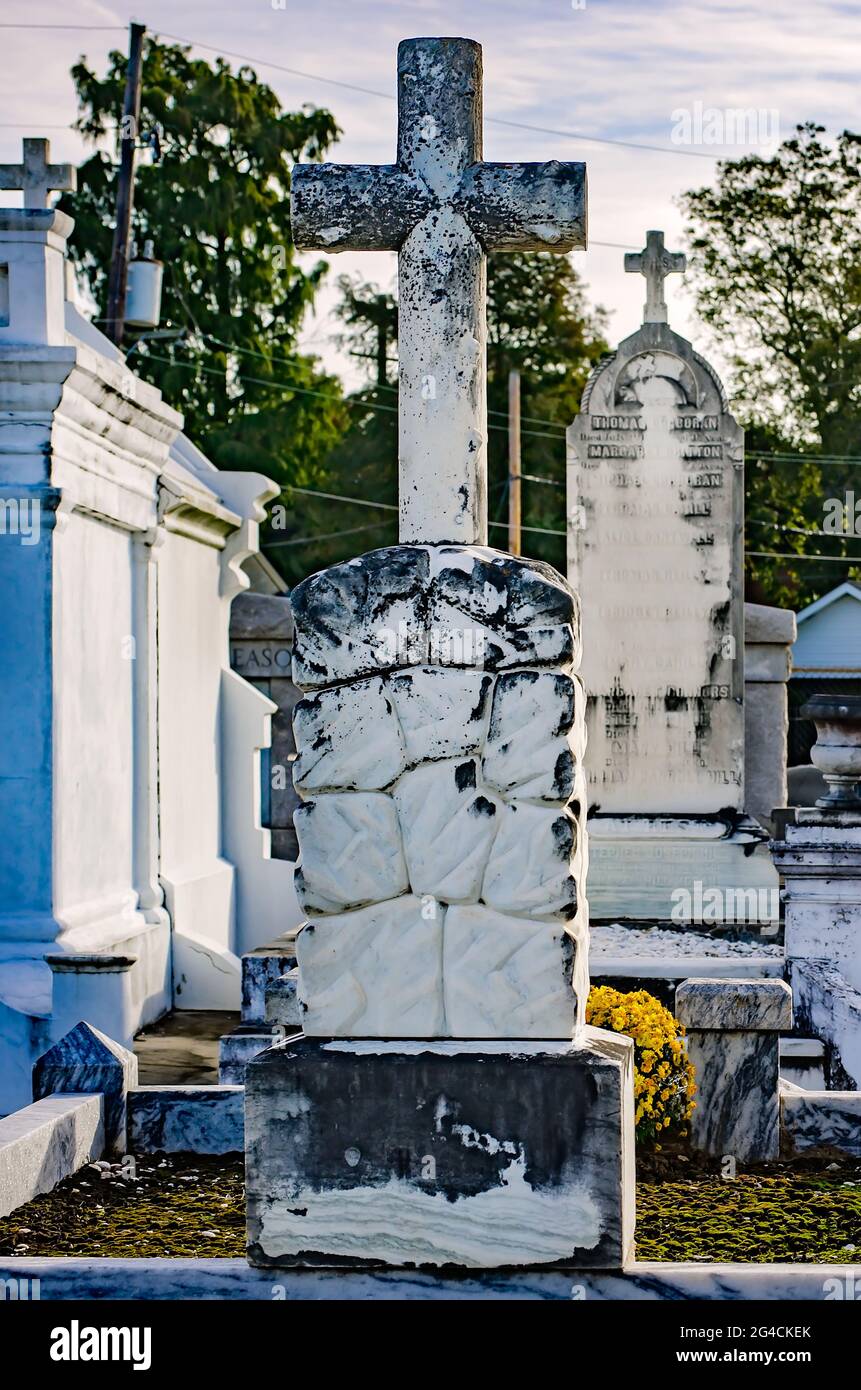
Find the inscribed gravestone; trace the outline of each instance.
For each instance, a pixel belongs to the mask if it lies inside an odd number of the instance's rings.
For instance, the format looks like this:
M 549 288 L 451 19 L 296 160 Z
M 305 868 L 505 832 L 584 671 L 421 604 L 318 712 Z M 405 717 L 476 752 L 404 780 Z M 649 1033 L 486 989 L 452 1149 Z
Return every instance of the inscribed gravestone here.
M 586 605 L 590 636 L 584 656 L 583 676 L 590 698 L 588 721 L 590 802 L 603 813 L 706 814 L 742 806 L 743 754 L 742 431 L 729 413 L 720 383 L 706 363 L 657 316 L 667 311 L 657 285 L 664 271 L 657 256 L 650 262 L 648 320 L 591 376 L 579 415 L 569 432 L 569 490 L 576 522 L 569 531 L 569 576 Z
M 744 817 L 743 532 L 743 432 L 731 415 L 717 374 L 668 323 L 662 283 L 667 275 L 685 269 L 684 256 L 665 250 L 662 233 L 651 231 L 644 252 L 626 256 L 626 269 L 646 276 L 647 292 L 643 325 L 599 365 L 586 385 L 580 414 L 568 431 L 568 573 L 583 602 L 585 640 L 582 673 L 588 696 L 586 765 L 593 837 L 589 890 L 595 917 L 651 919 L 689 920 L 680 892 L 694 902 L 695 886 L 772 886 L 770 864 L 749 853 L 763 834 Z M 761 920 L 758 900 L 751 920 Z

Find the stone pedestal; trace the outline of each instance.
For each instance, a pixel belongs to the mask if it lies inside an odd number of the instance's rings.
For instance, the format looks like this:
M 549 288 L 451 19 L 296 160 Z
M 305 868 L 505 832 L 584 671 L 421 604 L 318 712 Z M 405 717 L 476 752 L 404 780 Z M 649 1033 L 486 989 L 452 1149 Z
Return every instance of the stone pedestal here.
M 580 1025 L 588 991 L 585 805 L 582 786 L 583 714 L 576 596 L 553 570 L 479 547 L 396 546 L 335 567 L 298 585 L 292 596 L 296 627 L 294 675 L 307 692 L 296 711 L 300 899 L 310 918 L 296 940 L 304 1036 L 275 1046 L 249 1063 L 245 1071 L 249 1260 L 262 1264 L 464 1267 L 548 1266 L 619 1267 L 630 1254 L 633 1226 L 632 1043 Z
M 765 605 L 745 603 L 744 688 L 745 712 L 745 809 L 760 821 L 770 824 L 773 810 L 785 806 L 787 801 L 787 744 L 788 722 L 787 685 L 791 664 L 791 648 L 796 636 L 796 621 L 794 612 Z
M 53 1028 L 57 1037 L 61 1037 L 73 1029 L 80 1020 L 99 1017 L 106 1034 L 127 1049 L 131 1049 L 140 1014 L 133 995 L 133 968 L 138 960 L 136 956 L 113 953 L 67 953 L 46 955 L 45 959 L 53 974 Z
M 256 1265 L 463 1268 L 549 1267 L 618 1268 L 632 1255 L 634 1201 L 632 1042 L 626 1038 L 586 1027 L 576 1042 L 288 1040 L 250 1063 L 246 1072 L 246 1130 L 249 1260 Z
M 816 723 L 817 740 L 811 751 L 813 763 L 824 774 L 827 790 L 814 807 L 799 808 L 783 828 L 783 838 L 772 843 L 773 858 L 784 879 L 786 964 L 796 1003 L 796 1017 L 803 1030 L 821 1039 L 826 1045 L 825 1072 L 829 1089 L 846 1090 L 861 1088 L 861 802 L 861 701 L 858 697 L 819 695 L 810 700 L 800 712 Z
M 293 623 L 289 600 L 286 596 L 245 592 L 237 595 L 231 607 L 230 624 L 230 661 L 233 669 L 251 683 L 278 706 L 271 723 L 271 746 L 265 753 L 262 769 L 262 824 L 270 829 L 272 857 L 295 861 L 298 854 L 292 815 L 300 801 L 293 787 L 292 766 L 296 751 L 292 728 L 293 709 L 301 694 L 291 678 Z
M 696 1101 L 689 1127 L 693 1147 L 714 1157 L 730 1156 L 741 1162 L 776 1158 L 779 1154 L 779 1033 L 792 1027 L 792 992 L 783 980 L 728 980 L 688 979 L 676 990 L 676 1015 L 687 1031 L 687 1051 L 695 1069 Z
M 799 807 L 792 822 L 785 825 L 783 839 L 772 843 L 773 859 L 784 879 L 786 971 L 795 997 L 798 1027 L 826 1043 L 825 1074 L 829 1089 L 858 1089 L 861 1085 L 861 825 L 861 805 L 857 812 Z

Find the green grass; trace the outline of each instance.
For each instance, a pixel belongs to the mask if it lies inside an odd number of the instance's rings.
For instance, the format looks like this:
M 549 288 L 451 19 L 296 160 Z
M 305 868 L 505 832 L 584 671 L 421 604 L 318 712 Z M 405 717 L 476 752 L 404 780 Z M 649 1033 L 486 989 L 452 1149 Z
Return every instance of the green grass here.
M 680 1178 L 681 1159 L 666 1155 L 666 1170 L 656 1174 L 645 1160 L 637 1195 L 637 1256 L 640 1260 L 861 1263 L 861 1164 L 841 1159 L 838 1170 L 827 1170 L 836 1156 L 760 1167 L 729 1181 L 701 1167 Z M 134 1177 L 124 1177 L 122 1187 L 89 1168 L 0 1221 L 0 1255 L 167 1257 L 244 1255 L 244 1200 L 242 1160 L 238 1157 L 212 1158 L 184 1155 L 163 1159 L 148 1156 L 138 1160 Z
M 845 1174 L 800 1175 L 792 1172 L 740 1174 L 733 1182 L 712 1174 L 687 1180 L 637 1183 L 636 1256 L 642 1260 L 703 1260 L 737 1262 L 861 1263 L 861 1176 L 854 1171 Z

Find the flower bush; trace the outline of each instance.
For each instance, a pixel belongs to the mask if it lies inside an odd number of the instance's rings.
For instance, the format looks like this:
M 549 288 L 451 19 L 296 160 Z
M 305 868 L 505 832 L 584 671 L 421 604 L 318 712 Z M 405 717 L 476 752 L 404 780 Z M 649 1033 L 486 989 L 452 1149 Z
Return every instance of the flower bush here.
M 686 1132 L 683 1127 L 694 1107 L 694 1070 L 683 1043 L 684 1029 L 658 999 L 644 990 L 627 993 L 604 986 L 592 988 L 587 1005 L 586 1016 L 588 1024 L 629 1036 L 634 1040 L 635 1075 L 634 1082 L 636 1133 L 638 1141 L 655 1141 L 668 1131 L 682 1135 Z

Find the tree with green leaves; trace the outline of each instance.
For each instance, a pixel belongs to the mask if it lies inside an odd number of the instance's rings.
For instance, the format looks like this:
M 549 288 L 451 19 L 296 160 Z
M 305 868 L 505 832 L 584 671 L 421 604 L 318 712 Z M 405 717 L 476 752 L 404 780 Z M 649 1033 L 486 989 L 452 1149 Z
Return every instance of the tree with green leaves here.
M 188 49 L 149 37 L 144 49 L 140 133 L 157 132 L 162 156 L 154 164 L 140 158 L 136 174 L 133 234 L 139 244 L 151 237 L 165 268 L 162 327 L 182 333 L 174 342 L 142 335 L 134 347 L 131 364 L 184 413 L 186 433 L 222 468 L 258 470 L 284 483 L 306 484 L 319 478 L 321 464 L 347 421 L 338 381 L 320 370 L 314 358 L 298 350 L 298 334 L 326 268 L 323 262 L 305 270 L 297 264 L 289 227 L 290 172 L 293 161 L 321 159 L 339 133 L 333 115 L 320 108 L 283 111 L 276 95 L 248 66 L 234 72 L 221 57 L 212 64 L 191 57 Z M 77 193 L 65 195 L 60 205 L 76 219 L 69 249 L 104 315 L 116 199 L 117 163 L 106 151 L 98 148 L 79 170 Z M 101 78 L 82 59 L 71 69 L 79 105 L 78 130 L 94 141 L 120 126 L 127 59 L 114 51 Z
M 748 432 L 747 551 L 861 555 L 858 537 L 803 534 L 822 530 L 825 501 L 861 484 L 861 473 L 851 460 L 861 460 L 861 224 L 861 136 L 846 131 L 830 143 L 819 125 L 803 125 L 769 157 L 753 154 L 719 162 L 715 183 L 683 195 L 692 252 L 691 271 L 699 314 L 722 346 L 730 343 L 734 406 Z M 750 596 L 799 606 L 848 577 L 861 576 L 861 565 L 750 557 L 748 570 Z
M 545 483 L 523 482 L 523 527 L 523 553 L 565 568 L 565 429 L 577 411 L 586 377 L 606 349 L 604 311 L 590 309 L 580 280 L 569 258 L 546 253 L 520 252 L 488 256 L 488 387 L 490 544 L 506 550 L 508 451 L 507 398 L 509 370 L 519 369 L 522 383 L 522 460 L 524 474 L 545 477 Z M 349 397 L 350 427 L 328 458 L 326 491 L 392 507 L 397 502 L 397 389 L 396 380 L 397 300 L 372 285 L 341 279 L 338 314 L 342 324 L 341 344 L 365 364 L 370 383 Z M 397 516 L 394 511 L 298 497 L 289 543 L 273 549 L 273 559 L 291 579 L 364 550 L 397 541 Z M 308 536 L 321 536 L 319 543 L 305 544 Z

